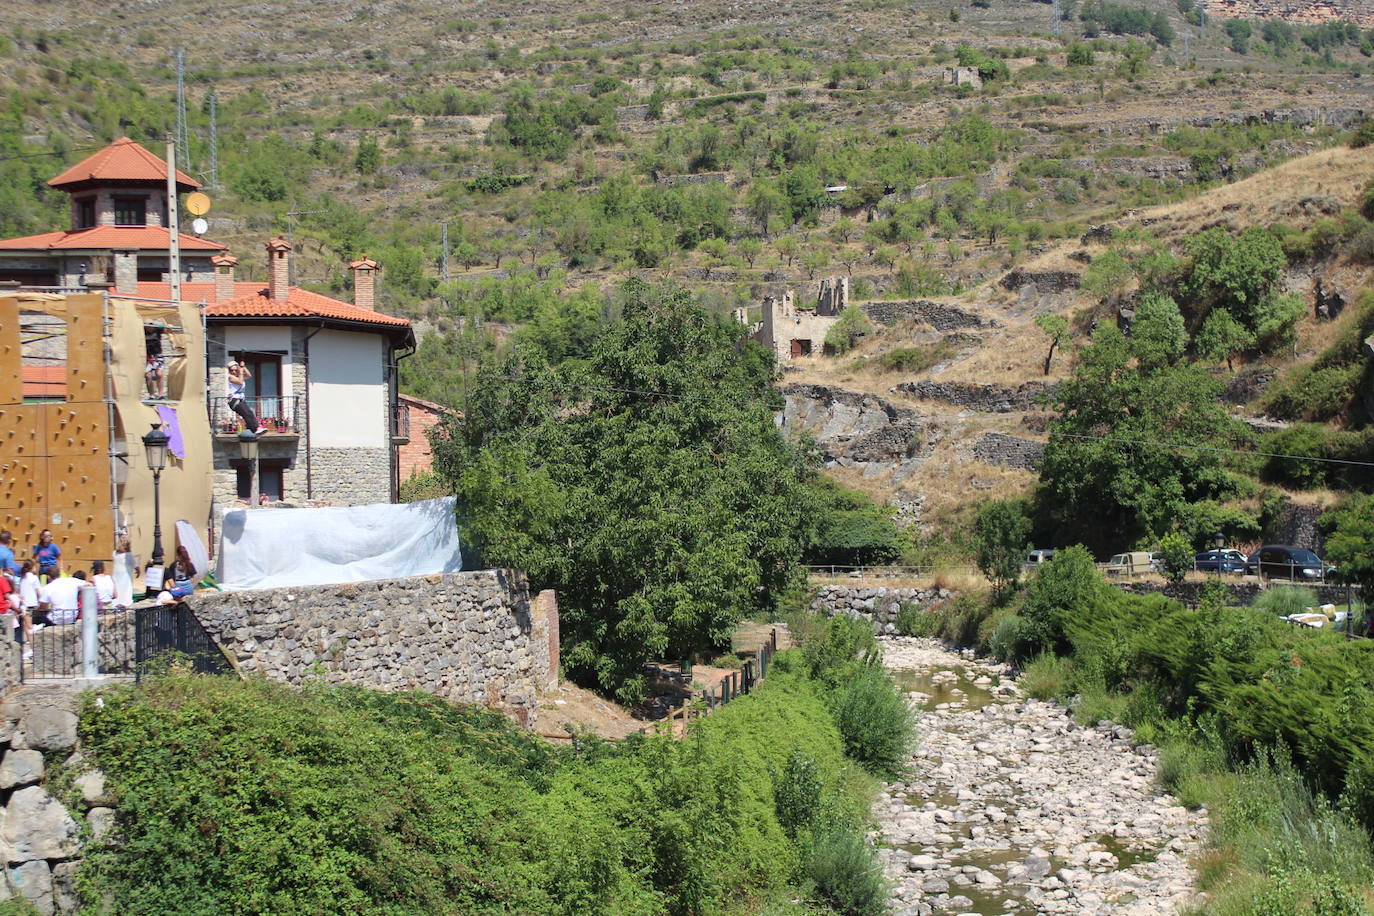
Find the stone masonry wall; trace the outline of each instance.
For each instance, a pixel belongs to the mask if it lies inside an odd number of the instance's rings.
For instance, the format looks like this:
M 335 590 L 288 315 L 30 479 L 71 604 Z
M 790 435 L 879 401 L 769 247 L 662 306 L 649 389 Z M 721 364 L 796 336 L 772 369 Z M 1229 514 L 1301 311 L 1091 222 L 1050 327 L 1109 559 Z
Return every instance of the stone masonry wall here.
M 885 587 L 872 587 L 825 585 L 817 588 L 810 607 L 828 616 L 841 614 L 872 617 L 876 633 L 890 635 L 897 633 L 896 622 L 901 604 L 914 604 L 927 608 L 956 597 L 956 593 L 945 588 Z
M 523 572 L 500 569 L 344 584 L 196 595 L 194 614 L 243 671 L 294 684 L 313 678 L 383 690 L 422 690 L 457 702 L 480 703 L 508 710 L 521 724 L 532 725 L 536 719 L 538 691 L 556 682 L 556 606 L 550 593 L 532 602 Z
M 974 328 L 999 327 L 1000 323 L 993 320 L 987 320 L 977 315 L 955 307 L 947 306 L 926 300 L 911 300 L 907 301 L 876 301 L 866 303 L 860 307 L 870 319 L 884 326 L 892 326 L 907 319 L 917 319 L 940 331 L 948 331 Z
M 311 453 L 311 473 L 314 499 L 346 505 L 362 505 L 391 502 L 391 450 L 387 448 L 312 448 Z

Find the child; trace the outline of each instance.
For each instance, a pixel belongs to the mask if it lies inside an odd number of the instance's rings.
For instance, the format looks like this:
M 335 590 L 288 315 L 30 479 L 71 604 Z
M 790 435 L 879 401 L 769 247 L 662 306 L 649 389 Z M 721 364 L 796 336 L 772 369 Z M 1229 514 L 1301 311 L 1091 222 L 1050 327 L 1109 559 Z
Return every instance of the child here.
M 103 613 L 112 610 L 115 600 L 116 587 L 114 578 L 105 571 L 105 563 L 101 560 L 94 560 L 91 567 L 91 583 L 96 589 L 98 609 Z
M 40 600 L 39 596 L 40 582 L 34 570 L 34 560 L 25 560 L 21 568 L 19 589 L 22 619 L 22 630 L 19 639 L 26 647 L 23 658 L 32 658 L 32 634 L 35 628 L 34 616 L 38 609 Z

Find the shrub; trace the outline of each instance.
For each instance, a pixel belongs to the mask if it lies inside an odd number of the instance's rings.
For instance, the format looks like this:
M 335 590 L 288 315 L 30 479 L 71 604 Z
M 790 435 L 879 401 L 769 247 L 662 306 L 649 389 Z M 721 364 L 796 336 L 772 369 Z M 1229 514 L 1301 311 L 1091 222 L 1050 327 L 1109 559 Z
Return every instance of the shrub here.
M 840 913 L 850 916 L 880 916 L 886 909 L 888 888 L 873 848 L 868 844 L 862 831 L 852 826 L 827 830 L 816 838 L 808 868 L 809 875 L 822 899 Z
M 802 648 L 810 677 L 830 687 L 836 687 L 844 683 L 856 669 L 863 665 L 859 655 L 868 655 L 876 651 L 876 641 L 870 620 L 864 618 L 836 615 L 828 619 L 823 627 L 818 628 L 804 640 Z
M 1279 616 L 1286 616 L 1299 613 L 1316 606 L 1318 602 L 1316 591 L 1302 586 L 1276 586 L 1261 591 L 1252 602 L 1252 607 Z
M 847 755 L 872 774 L 886 778 L 894 778 L 904 769 L 915 731 L 914 715 L 888 673 L 878 663 L 868 663 L 859 668 L 844 686 L 840 687 L 830 699 L 836 725 L 843 739 Z
M 1182 533 L 1172 532 L 1161 538 L 1160 550 L 1165 574 L 1169 581 L 1176 583 L 1182 582 L 1188 572 L 1193 569 L 1194 557 L 1193 547 Z
M 773 776 L 773 797 L 779 823 L 790 838 L 794 839 L 813 828 L 820 810 L 822 786 L 816 762 L 804 753 L 800 747 L 795 747 L 790 754 L 785 768 Z
M 1068 648 L 1067 625 L 1072 615 L 1092 607 L 1105 585 L 1101 581 L 1092 558 L 1084 546 L 1077 545 L 1058 552 L 1049 563 L 1044 565 L 1029 586 L 1021 611 L 1026 642 L 1035 649 L 1061 653 Z
M 1364 122 L 1354 130 L 1349 141 L 1350 148 L 1362 148 L 1374 144 L 1374 120 Z
M 860 338 L 872 332 L 872 325 L 857 307 L 852 305 L 845 308 L 835 323 L 826 334 L 825 343 L 836 355 L 843 355 L 853 348 Z
M 882 371 L 899 371 L 914 374 L 924 371 L 939 362 L 952 356 L 954 352 L 953 346 L 947 342 L 942 341 L 932 346 L 920 347 L 898 347 L 885 351 L 874 361 Z
M 1021 685 L 1028 695 L 1039 700 L 1063 699 L 1068 696 L 1072 682 L 1073 664 L 1070 660 L 1047 653 L 1042 653 L 1025 666 L 1021 680 Z
M 898 634 L 902 636 L 927 636 L 932 634 L 927 631 L 928 622 L 935 618 L 918 604 L 907 602 L 903 602 L 899 607 L 895 623 Z

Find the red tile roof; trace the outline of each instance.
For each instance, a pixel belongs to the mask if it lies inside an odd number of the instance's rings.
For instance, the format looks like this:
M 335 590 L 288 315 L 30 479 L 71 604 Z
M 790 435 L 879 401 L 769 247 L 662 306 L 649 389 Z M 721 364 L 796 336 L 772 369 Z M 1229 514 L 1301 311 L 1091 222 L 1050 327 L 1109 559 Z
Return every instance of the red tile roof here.
M 204 299 L 209 303 L 205 309 L 206 318 L 321 318 L 339 321 L 363 323 L 409 329 L 412 324 L 406 319 L 363 308 L 293 286 L 289 288 L 287 300 L 271 300 L 263 283 L 235 281 L 235 298 L 216 303 L 214 282 L 183 283 L 180 290 L 183 300 L 193 301 Z M 138 295 L 154 299 L 171 299 L 170 283 L 142 281 L 137 285 Z
M 102 226 L 82 230 L 50 232 L 32 236 L 0 240 L 0 250 L 136 249 L 166 251 L 168 247 L 168 232 L 165 228 L 149 226 L 135 227 Z M 182 250 L 206 251 L 225 251 L 225 246 L 198 237 L 182 234 L 179 239 Z
M 49 186 L 58 187 L 90 181 L 118 181 L 136 180 L 167 181 L 167 162 L 127 137 L 122 137 L 48 181 Z M 178 185 L 190 189 L 201 188 L 201 184 L 178 169 L 176 176 Z
M 66 394 L 66 365 L 43 366 L 25 365 L 22 369 L 22 397 L 27 398 L 63 398 Z

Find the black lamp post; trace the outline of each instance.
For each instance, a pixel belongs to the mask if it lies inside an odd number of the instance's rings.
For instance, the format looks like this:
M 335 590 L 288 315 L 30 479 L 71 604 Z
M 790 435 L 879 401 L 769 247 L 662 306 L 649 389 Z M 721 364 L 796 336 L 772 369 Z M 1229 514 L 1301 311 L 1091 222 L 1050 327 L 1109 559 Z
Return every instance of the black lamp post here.
M 257 506 L 258 499 L 259 481 L 257 471 L 258 445 L 258 439 L 253 430 L 246 428 L 239 433 L 238 438 L 241 458 L 248 463 L 250 472 L 250 496 L 249 507 Z
M 1225 535 L 1221 532 L 1217 532 L 1214 536 L 1214 541 L 1217 551 L 1217 563 L 1216 568 L 1218 573 L 1218 577 L 1221 578 L 1223 574 L 1224 558 L 1221 552 L 1224 547 L 1225 541 Z
M 154 492 L 154 515 L 153 546 L 151 559 L 153 566 L 161 566 L 164 558 L 160 526 L 160 474 L 166 463 L 170 435 L 161 429 L 161 423 L 152 423 L 152 429 L 141 438 L 145 447 L 148 468 L 153 472 Z

